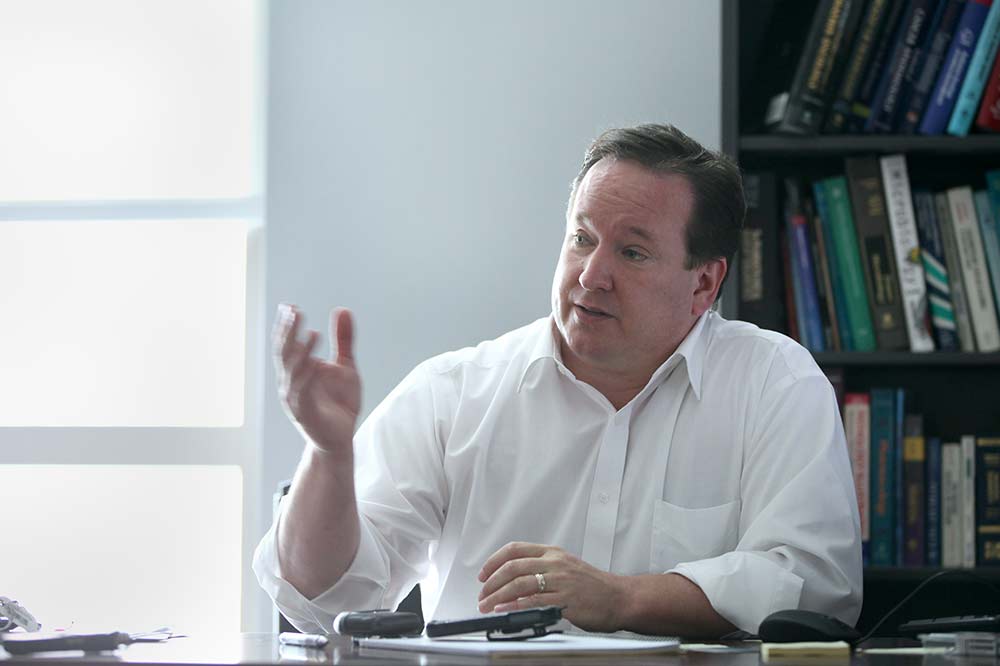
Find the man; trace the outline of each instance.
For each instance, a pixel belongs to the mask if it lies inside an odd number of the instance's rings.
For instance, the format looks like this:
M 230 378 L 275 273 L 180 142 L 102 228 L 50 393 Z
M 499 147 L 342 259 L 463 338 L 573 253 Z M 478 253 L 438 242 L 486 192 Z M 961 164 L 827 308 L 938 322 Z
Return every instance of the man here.
M 353 433 L 360 406 L 360 382 L 352 356 L 352 317 L 341 309 L 330 317 L 337 354 L 328 362 L 311 356 L 319 334 L 300 335 L 301 314 L 284 305 L 275 331 L 276 360 L 285 407 L 307 444 L 279 518 L 258 547 L 254 565 L 262 585 L 289 619 L 302 629 L 327 631 L 339 611 L 395 606 L 415 583 L 431 576 L 422 589 L 426 613 L 440 620 L 549 604 L 564 606 L 564 616 L 582 629 L 718 637 L 736 628 L 753 631 L 770 612 L 794 607 L 820 610 L 854 624 L 861 609 L 860 521 L 834 390 L 806 351 L 786 337 L 740 322 L 727 322 L 712 310 L 736 248 L 745 211 L 738 168 L 670 126 L 649 125 L 607 132 L 592 144 L 571 190 L 564 241 L 553 283 L 551 316 L 473 348 L 444 354 L 420 364 Z

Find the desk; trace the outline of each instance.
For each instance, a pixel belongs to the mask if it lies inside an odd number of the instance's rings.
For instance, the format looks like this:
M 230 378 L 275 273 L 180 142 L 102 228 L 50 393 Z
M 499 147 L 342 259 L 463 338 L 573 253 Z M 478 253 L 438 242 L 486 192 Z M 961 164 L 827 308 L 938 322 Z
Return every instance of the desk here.
M 86 664 L 144 664 L 150 666 L 216 666 L 227 664 L 254 666 L 271 666 L 275 664 L 301 664 L 318 663 L 360 665 L 387 664 L 423 666 L 450 666 L 460 664 L 491 664 L 488 659 L 464 656 L 412 653 L 388 650 L 358 649 L 343 637 L 331 637 L 331 641 L 322 651 L 279 645 L 276 635 L 268 633 L 249 633 L 208 637 L 196 636 L 172 639 L 163 643 L 132 644 L 114 653 L 72 656 L 55 653 L 31 657 L 0 656 L 0 665 L 9 666 L 32 664 L 79 666 Z M 557 657 L 526 659 L 516 658 L 504 659 L 494 662 L 514 666 L 558 666 L 603 663 L 675 666 L 759 666 L 759 653 L 708 654 L 691 652 L 681 655 L 615 657 L 606 659 Z M 998 664 L 995 660 L 966 659 L 933 655 L 875 655 L 855 654 L 849 666 L 980 666 Z M 809 661 L 801 661 L 799 666 L 809 666 Z

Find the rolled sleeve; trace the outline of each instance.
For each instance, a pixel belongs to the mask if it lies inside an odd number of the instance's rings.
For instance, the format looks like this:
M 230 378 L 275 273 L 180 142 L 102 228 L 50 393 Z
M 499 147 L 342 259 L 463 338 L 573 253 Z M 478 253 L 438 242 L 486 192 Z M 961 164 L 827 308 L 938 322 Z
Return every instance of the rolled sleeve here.
M 389 564 L 368 521 L 361 517 L 359 547 L 352 564 L 337 583 L 313 599 L 308 599 L 282 577 L 277 550 L 277 527 L 280 521 L 280 512 L 278 518 L 262 539 L 255 552 L 252 566 L 260 585 L 291 624 L 301 631 L 313 633 L 331 633 L 334 617 L 341 611 L 382 607 L 384 595 L 388 584 Z

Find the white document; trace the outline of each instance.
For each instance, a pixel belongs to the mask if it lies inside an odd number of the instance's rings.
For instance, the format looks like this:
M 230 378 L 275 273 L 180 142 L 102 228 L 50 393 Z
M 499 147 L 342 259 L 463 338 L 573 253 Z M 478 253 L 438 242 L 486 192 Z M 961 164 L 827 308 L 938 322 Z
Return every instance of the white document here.
M 676 639 L 642 640 L 573 634 L 552 634 L 542 637 L 513 641 L 489 641 L 482 635 L 464 635 L 432 639 L 424 636 L 413 638 L 364 638 L 359 641 L 360 648 L 371 648 L 486 656 L 491 657 L 506 657 L 524 655 L 536 656 L 649 654 L 654 653 L 680 653 L 680 641 Z

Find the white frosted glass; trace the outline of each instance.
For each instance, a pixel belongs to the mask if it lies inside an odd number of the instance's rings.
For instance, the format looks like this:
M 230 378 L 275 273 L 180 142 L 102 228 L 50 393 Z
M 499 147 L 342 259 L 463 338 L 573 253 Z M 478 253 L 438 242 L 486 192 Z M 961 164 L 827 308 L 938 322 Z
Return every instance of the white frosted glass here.
M 3 0 L 0 9 L 0 201 L 106 200 L 110 199 L 233 198 L 253 195 L 257 99 L 257 0 Z
M 239 632 L 240 624 L 242 504 L 242 475 L 239 466 L 163 465 L 0 465 L 0 499 L 4 508 L 0 594 L 19 601 L 43 626 L 43 631 L 70 628 L 83 631 L 148 631 L 166 625 L 183 632 Z
M 244 395 L 247 222 L 228 220 L 0 222 L 0 426 L 136 426 L 237 427 L 243 424 Z

